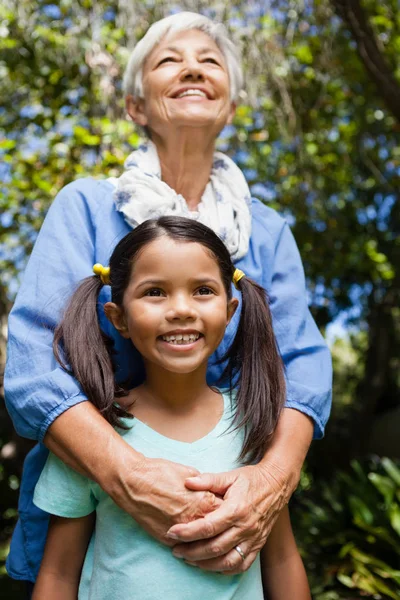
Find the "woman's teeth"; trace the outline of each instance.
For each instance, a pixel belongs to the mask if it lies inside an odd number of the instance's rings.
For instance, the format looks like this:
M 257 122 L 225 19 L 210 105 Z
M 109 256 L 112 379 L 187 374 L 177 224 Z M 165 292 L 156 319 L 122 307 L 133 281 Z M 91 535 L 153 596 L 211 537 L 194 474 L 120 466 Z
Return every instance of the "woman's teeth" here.
M 195 334 L 184 334 L 166 335 L 162 336 L 162 339 L 167 342 L 173 344 L 179 344 L 177 345 L 185 344 L 196 341 L 200 336 L 201 335 L 197 333 Z
M 207 97 L 205 93 L 202 91 L 198 89 L 190 89 L 180 93 L 177 97 L 177 98 L 181 98 L 185 96 L 194 96 L 192 95 L 198 96 Z

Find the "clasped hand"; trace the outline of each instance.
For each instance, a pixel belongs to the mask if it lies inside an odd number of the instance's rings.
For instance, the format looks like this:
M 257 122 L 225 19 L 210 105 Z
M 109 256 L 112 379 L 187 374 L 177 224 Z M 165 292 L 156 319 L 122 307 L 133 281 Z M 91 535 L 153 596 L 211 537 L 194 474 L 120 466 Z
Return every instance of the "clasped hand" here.
M 288 477 L 277 465 L 269 464 L 242 467 L 230 472 L 219 474 L 201 474 L 195 469 L 160 459 L 147 460 L 140 470 L 138 486 L 138 469 L 135 477 L 134 510 L 131 505 L 129 512 L 149 533 L 161 541 L 173 547 L 173 555 L 205 570 L 223 572 L 231 575 L 247 571 L 262 548 L 281 509 L 286 505 L 293 490 L 288 486 Z M 235 549 L 236 545 L 240 548 L 246 559 Z

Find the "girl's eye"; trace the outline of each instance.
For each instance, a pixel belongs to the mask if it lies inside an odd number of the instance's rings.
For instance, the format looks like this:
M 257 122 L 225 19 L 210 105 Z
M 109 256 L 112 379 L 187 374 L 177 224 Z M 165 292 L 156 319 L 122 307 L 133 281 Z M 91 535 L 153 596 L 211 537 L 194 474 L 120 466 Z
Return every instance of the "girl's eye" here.
M 162 291 L 160 289 L 156 288 L 152 288 L 148 290 L 147 290 L 144 295 L 146 296 L 155 297 L 159 297 L 162 295 Z
M 204 286 L 198 289 L 197 292 L 200 295 L 210 295 L 214 293 L 210 288 Z

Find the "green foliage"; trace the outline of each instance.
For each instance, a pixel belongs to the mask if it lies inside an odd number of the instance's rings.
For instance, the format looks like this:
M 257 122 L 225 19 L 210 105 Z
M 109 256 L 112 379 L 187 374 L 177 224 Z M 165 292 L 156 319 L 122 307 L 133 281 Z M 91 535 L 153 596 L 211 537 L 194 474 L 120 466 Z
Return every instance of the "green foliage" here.
M 291 218 L 307 271 L 313 311 L 322 327 L 341 311 L 354 305 L 354 296 L 373 282 L 375 295 L 384 296 L 395 286 L 400 247 L 395 237 L 400 227 L 394 215 L 399 186 L 400 146 L 397 125 L 380 100 L 363 67 L 345 28 L 340 25 L 327 0 L 299 3 L 280 0 L 267 14 L 257 13 L 240 2 L 233 2 L 231 8 L 222 11 L 218 2 L 182 2 L 180 8 L 199 10 L 226 21 L 236 42 L 243 48 L 248 103 L 239 107 L 234 127 L 221 142 L 248 173 L 248 178 L 257 193 Z M 75 177 L 117 175 L 130 148 L 138 143 L 139 137 L 125 117 L 121 89 L 122 74 L 128 55 L 127 48 L 142 36 L 149 24 L 171 10 L 163 2 L 122 4 L 117 2 L 61 2 L 58 9 L 44 1 L 33 2 L 9 0 L 1 7 L 0 68 L 7 85 L 0 90 L 0 104 L 6 108 L 0 115 L 0 129 L 5 133 L 0 142 L 0 155 L 8 167 L 0 196 L 0 211 L 7 214 L 6 225 L 0 225 L 0 243 L 6 251 L 0 262 L 10 279 L 20 270 L 52 198 L 60 188 Z M 365 3 L 389 61 L 396 62 L 396 45 L 399 39 L 396 1 Z M 366 296 L 357 299 L 367 312 Z
M 374 599 L 387 598 L 398 599 L 400 594 L 400 467 L 388 458 L 376 459 L 364 464 L 353 460 L 350 472 L 337 472 L 329 483 L 313 481 L 308 474 L 303 475 L 301 490 L 297 494 L 293 511 L 296 530 L 316 600 L 348 598 L 350 588 L 355 598 L 371 594 Z
M 347 341 L 337 342 L 333 348 L 335 372 L 333 418 L 327 438 L 333 453 L 346 448 L 345 440 L 359 437 L 377 408 L 383 409 L 399 403 L 400 373 L 400 207 L 400 125 L 391 115 L 366 72 L 348 29 L 334 13 L 330 0 L 272 0 L 268 5 L 238 1 L 180 0 L 180 9 L 196 10 L 226 22 L 236 44 L 243 50 L 247 94 L 238 108 L 234 126 L 224 130 L 218 143 L 244 170 L 253 193 L 286 216 L 293 228 L 305 266 L 312 311 L 322 329 L 344 310 L 357 333 Z M 120 86 L 129 48 L 142 36 L 150 24 L 176 8 L 163 0 L 144 2 L 64 0 L 54 4 L 46 0 L 3 0 L 0 7 L 0 75 L 5 84 L 0 89 L 0 267 L 2 274 L 0 305 L 1 326 L 8 306 L 3 297 L 11 298 L 47 209 L 58 190 L 73 179 L 89 175 L 97 177 L 119 176 L 125 156 L 140 143 L 141 134 L 126 119 Z M 311 504 L 299 519 L 317 600 L 333 600 L 346 597 L 346 586 L 355 585 L 350 591 L 352 597 L 364 586 L 397 585 L 392 571 L 398 569 L 388 537 L 398 540 L 398 495 L 394 494 L 390 511 L 379 508 L 390 497 L 394 475 L 383 464 L 370 471 L 372 480 L 341 475 L 329 486 L 313 485 Z M 400 83 L 400 16 L 398 0 L 363 0 L 363 9 L 375 33 L 380 50 Z M 21 463 L 9 463 L 1 485 L 4 543 L 9 540 L 16 494 L 10 484 Z M 321 471 L 324 453 L 318 450 L 312 471 Z M 9 441 L 11 428 L 8 422 L 0 446 Z M 358 481 L 351 503 L 344 495 Z M 353 415 L 362 426 L 355 433 Z M 378 529 L 374 534 L 361 524 Z M 356 522 L 355 514 L 363 515 L 363 520 Z M 364 587 L 364 595 L 375 594 Z
M 366 350 L 368 342 L 366 332 L 362 331 L 361 332 L 353 333 L 347 338 L 337 338 L 331 347 L 334 374 L 333 389 L 333 393 L 337 401 L 334 408 L 337 409 L 337 416 L 341 415 L 343 420 L 348 417 L 348 413 L 346 409 L 353 406 L 356 395 L 358 385 L 365 375 L 365 365 L 363 360 Z

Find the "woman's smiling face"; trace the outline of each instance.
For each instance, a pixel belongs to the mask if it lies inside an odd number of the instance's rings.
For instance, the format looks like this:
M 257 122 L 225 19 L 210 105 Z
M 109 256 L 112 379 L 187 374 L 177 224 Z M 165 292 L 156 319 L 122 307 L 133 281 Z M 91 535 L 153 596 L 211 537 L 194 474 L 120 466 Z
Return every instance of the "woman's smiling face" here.
M 128 110 L 135 122 L 148 128 L 153 132 L 163 135 L 169 126 L 209 127 L 215 129 L 217 134 L 233 117 L 235 106 L 230 100 L 230 83 L 225 58 L 212 38 L 200 30 L 191 30 L 165 36 L 146 59 L 143 70 L 143 81 L 144 99 L 137 101 L 128 96 L 127 104 Z
M 130 282 L 124 294 L 122 310 L 117 314 L 117 321 L 111 317 L 113 323 L 124 337 L 130 338 L 142 356 L 146 365 L 176 373 L 187 374 L 202 369 L 206 369 L 209 356 L 215 351 L 224 336 L 225 330 L 237 306 L 237 300 L 233 299 L 228 302 L 218 265 L 207 249 L 199 243 L 177 242 L 166 236 L 162 236 L 149 244 L 141 251 L 133 266 Z M 112 311 L 106 306 L 109 319 Z

